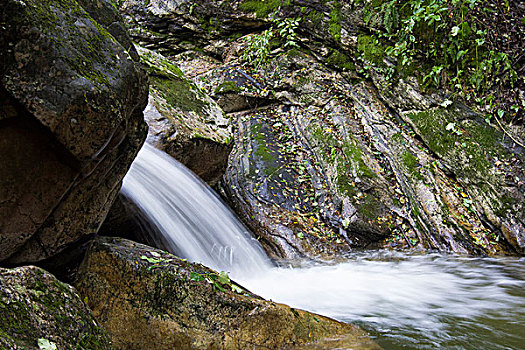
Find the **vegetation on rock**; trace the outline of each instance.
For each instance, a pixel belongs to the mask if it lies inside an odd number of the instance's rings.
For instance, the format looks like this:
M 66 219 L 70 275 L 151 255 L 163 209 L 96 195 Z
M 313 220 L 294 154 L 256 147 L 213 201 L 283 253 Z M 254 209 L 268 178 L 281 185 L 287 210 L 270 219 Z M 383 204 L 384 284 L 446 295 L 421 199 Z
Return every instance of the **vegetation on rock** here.
M 126 240 L 100 237 L 93 241 L 79 272 L 79 279 L 76 284 L 79 291 L 87 300 L 99 322 L 109 331 L 116 349 L 150 349 L 153 343 L 156 349 L 199 349 L 220 348 L 225 349 L 292 348 L 326 338 L 345 338 L 348 346 L 353 346 L 357 349 L 379 349 L 377 345 L 368 339 L 360 329 L 331 319 L 258 298 L 230 280 L 225 273 L 218 273 L 198 264 L 193 264 L 162 251 Z
M 60 349 L 91 350 L 113 349 L 106 331 L 99 327 L 90 311 L 83 302 L 72 287 L 61 282 L 51 275 L 43 270 L 33 266 L 26 266 L 13 269 L 0 269 L 0 349 L 37 349 L 41 350 Z

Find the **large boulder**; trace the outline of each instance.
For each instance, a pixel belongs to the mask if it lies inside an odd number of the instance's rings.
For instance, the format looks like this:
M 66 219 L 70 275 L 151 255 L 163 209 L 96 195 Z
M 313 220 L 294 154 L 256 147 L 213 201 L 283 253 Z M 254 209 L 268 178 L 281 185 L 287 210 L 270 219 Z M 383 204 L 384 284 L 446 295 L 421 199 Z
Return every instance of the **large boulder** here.
M 99 327 L 92 314 L 72 287 L 57 280 L 54 276 L 39 268 L 32 266 L 25 266 L 13 269 L 0 268 L 0 348 L 16 350 L 29 349 L 66 349 L 104 350 L 114 349 L 106 331 Z
M 8 259 L 12 263 L 39 261 L 51 256 L 79 238 L 96 232 L 119 190 L 121 180 L 145 138 L 146 130 L 142 114 L 147 101 L 148 88 L 147 79 L 136 60 L 138 56 L 124 30 L 116 9 L 111 2 L 90 0 L 28 1 L 4 0 L 0 12 L 0 160 L 0 261 Z
M 230 122 L 215 101 L 190 79 L 170 60 L 153 51 L 138 47 L 138 51 L 150 77 L 150 91 L 149 104 L 145 111 L 145 120 L 149 127 L 148 142 L 171 155 L 186 166 L 210 185 L 214 186 L 224 173 L 232 146 L 232 132 Z
M 92 242 L 78 275 L 77 288 L 86 299 L 96 318 L 110 334 L 116 349 L 180 349 L 270 349 L 293 348 L 321 340 L 331 339 L 324 348 L 331 348 L 335 345 L 356 349 L 380 349 L 358 327 L 261 299 L 232 281 L 223 273 L 218 273 L 199 264 L 193 264 L 160 250 L 122 239 L 100 237 Z

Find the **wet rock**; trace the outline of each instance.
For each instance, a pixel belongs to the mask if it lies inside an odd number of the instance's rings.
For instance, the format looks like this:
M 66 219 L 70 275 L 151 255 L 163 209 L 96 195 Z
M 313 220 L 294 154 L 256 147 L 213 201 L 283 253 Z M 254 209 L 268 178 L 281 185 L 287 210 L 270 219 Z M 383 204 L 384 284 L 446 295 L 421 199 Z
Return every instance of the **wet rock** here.
M 200 0 L 196 1 L 180 0 L 152 0 L 147 2 L 132 0 L 126 0 L 119 3 L 120 10 L 123 14 L 134 40 L 141 45 L 167 55 L 171 55 L 191 49 L 199 48 L 215 56 L 220 55 L 228 44 L 228 37 L 248 28 L 256 29 L 265 26 L 264 22 L 247 13 L 240 15 L 231 10 L 237 6 L 240 1 L 216 1 Z
M 234 148 L 225 177 L 224 192 L 243 220 L 256 234 L 272 257 L 298 257 L 329 258 L 355 248 L 389 247 L 399 249 L 432 249 L 462 253 L 487 254 L 524 254 L 524 150 L 509 140 L 474 112 L 458 104 L 450 105 L 439 92 L 422 93 L 415 77 L 399 77 L 394 83 L 385 81 L 379 70 L 363 66 L 362 56 L 384 68 L 394 63 L 363 29 L 364 8 L 355 2 L 331 2 L 305 1 L 275 2 L 241 1 L 224 2 L 203 0 L 190 3 L 184 1 L 164 7 L 158 12 L 159 5 L 123 7 L 132 28 L 147 28 L 143 37 L 135 31 L 136 38 L 159 50 L 167 50 L 166 42 L 174 45 L 173 54 L 195 47 L 201 54 L 178 53 L 175 58 L 184 70 L 224 107 L 237 122 Z M 272 27 L 275 34 L 268 47 L 268 58 L 258 66 L 246 60 L 245 53 L 259 49 L 250 45 L 261 31 Z M 281 20 L 301 17 L 295 32 L 297 47 L 291 47 L 275 28 Z M 167 29 L 162 40 L 154 40 L 151 34 L 155 25 L 167 17 L 178 25 L 186 40 Z M 181 11 L 188 4 L 193 11 Z
M 133 57 L 138 57 L 122 29 L 116 9 L 108 1 L 4 1 L 0 14 L 2 25 L 0 31 L 0 236 L 0 259 L 16 263 L 41 260 L 51 256 L 79 238 L 96 232 L 118 192 L 121 180 L 144 139 L 146 130 L 142 115 L 147 97 L 147 78 Z
M 92 314 L 72 287 L 57 280 L 54 276 L 39 268 L 32 266 L 26 266 L 13 269 L 0 268 L 0 349 L 83 349 L 87 350 L 104 349 L 114 349 L 106 331 L 99 327 Z
M 226 167 L 228 156 L 232 147 L 232 135 L 230 122 L 218 105 L 191 80 L 185 77 L 180 69 L 166 58 L 152 51 L 139 47 L 138 50 L 142 61 L 147 68 L 150 78 L 150 91 L 149 104 L 145 111 L 145 120 L 149 126 L 148 142 L 169 154 L 189 168 L 200 177 L 211 185 L 215 184 L 223 174 Z
M 81 268 L 76 285 L 81 295 L 85 296 L 98 321 L 108 330 L 116 349 L 151 349 L 152 345 L 157 349 L 245 349 L 292 348 L 327 338 L 344 339 L 349 347 L 357 349 L 379 349 L 359 328 L 327 318 L 260 299 L 224 276 L 199 264 L 193 264 L 160 250 L 122 239 L 100 237 L 93 241 Z

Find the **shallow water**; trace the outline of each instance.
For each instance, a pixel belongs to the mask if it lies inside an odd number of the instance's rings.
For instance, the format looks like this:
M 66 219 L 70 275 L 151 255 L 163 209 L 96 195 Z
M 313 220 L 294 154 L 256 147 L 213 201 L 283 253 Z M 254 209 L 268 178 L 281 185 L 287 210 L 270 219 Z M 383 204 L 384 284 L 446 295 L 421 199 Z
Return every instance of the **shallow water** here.
M 525 349 L 525 259 L 509 258 L 473 258 L 439 254 L 415 255 L 382 251 L 352 254 L 343 262 L 336 264 L 314 264 L 310 262 L 293 262 L 294 268 L 273 266 L 258 243 L 210 188 L 183 166 L 164 153 L 146 144 L 140 152 L 125 179 L 122 192 L 139 207 L 161 234 L 163 243 L 171 252 L 219 270 L 225 270 L 240 283 L 255 293 L 269 299 L 345 321 L 361 325 L 386 349 Z

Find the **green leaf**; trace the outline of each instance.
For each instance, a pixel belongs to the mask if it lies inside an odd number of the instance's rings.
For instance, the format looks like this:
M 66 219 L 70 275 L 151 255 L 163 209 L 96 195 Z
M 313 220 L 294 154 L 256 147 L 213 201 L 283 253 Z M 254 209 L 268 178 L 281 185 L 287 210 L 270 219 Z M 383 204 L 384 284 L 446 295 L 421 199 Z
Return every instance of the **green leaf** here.
M 145 260 L 151 263 L 155 264 L 159 263 L 163 261 L 163 259 L 159 259 L 148 257 L 144 255 L 143 254 L 140 258 L 143 260 Z
M 231 282 L 231 281 L 227 273 L 223 271 L 221 271 L 218 276 L 218 282 L 220 282 L 222 284 L 230 284 Z
M 460 28 L 458 26 L 454 26 L 451 31 L 451 36 L 456 36 L 458 33 Z
M 55 343 L 43 338 L 41 338 L 37 340 L 37 343 L 39 347 L 39 349 L 44 350 L 57 350 L 57 347 Z
M 232 284 L 231 287 L 232 291 L 236 293 L 242 294 L 244 291 L 243 289 L 238 286 L 234 284 Z
M 195 281 L 200 281 L 204 280 L 204 277 L 200 274 L 195 272 L 191 272 L 190 275 L 190 280 Z
M 222 292 L 226 292 L 226 291 L 217 281 L 213 281 L 213 286 Z

